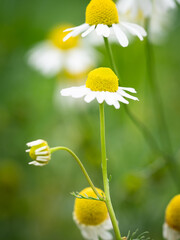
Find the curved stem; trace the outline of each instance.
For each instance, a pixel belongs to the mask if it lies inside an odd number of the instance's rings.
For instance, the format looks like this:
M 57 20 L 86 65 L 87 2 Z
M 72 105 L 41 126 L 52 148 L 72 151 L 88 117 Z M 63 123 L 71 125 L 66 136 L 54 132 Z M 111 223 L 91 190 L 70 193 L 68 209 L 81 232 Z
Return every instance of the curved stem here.
M 112 223 L 116 237 L 117 240 L 121 240 L 121 236 L 117 221 L 113 208 L 111 201 L 109 187 L 109 183 L 107 173 L 107 164 L 106 151 L 105 134 L 105 126 L 104 109 L 104 103 L 103 103 L 101 104 L 100 105 L 100 125 L 101 141 L 101 145 L 102 163 L 102 172 L 103 178 L 104 190 L 106 198 L 105 200 L 107 207 Z
M 50 149 L 51 153 L 52 153 L 59 150 L 64 150 L 71 154 L 76 161 L 80 167 L 82 171 L 90 186 L 93 190 L 96 195 L 100 200 L 105 201 L 104 197 L 103 199 L 102 197 L 98 192 L 95 187 L 87 172 L 85 168 L 80 160 L 74 152 L 68 148 L 67 147 L 59 146 L 60 147 L 55 147 Z

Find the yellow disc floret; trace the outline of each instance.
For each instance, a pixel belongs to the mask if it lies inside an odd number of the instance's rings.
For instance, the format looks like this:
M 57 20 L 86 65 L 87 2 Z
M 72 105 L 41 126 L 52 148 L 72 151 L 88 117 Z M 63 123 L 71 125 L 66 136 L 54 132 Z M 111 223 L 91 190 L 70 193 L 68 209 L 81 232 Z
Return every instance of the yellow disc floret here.
M 77 46 L 79 42 L 79 38 L 78 36 L 76 37 L 72 37 L 68 39 L 68 40 L 64 42 L 63 39 L 67 34 L 68 33 L 63 32 L 65 29 L 73 27 L 68 25 L 64 25 L 53 29 L 49 35 L 49 39 L 51 40 L 54 45 L 62 50 L 68 50 Z
M 41 153 L 42 152 L 46 152 L 48 153 L 42 155 L 44 156 L 48 156 L 50 159 L 50 152 L 49 147 L 46 141 L 43 141 L 43 142 L 37 145 L 31 147 L 29 153 L 30 157 L 34 160 L 36 160 L 38 154 L 40 157 Z M 43 148 L 41 151 L 42 146 Z
M 178 231 L 180 231 L 180 194 L 178 195 L 177 195 L 171 200 L 166 209 L 165 219 L 167 224 L 172 228 Z
M 108 217 L 108 213 L 107 208 L 105 203 L 101 201 L 82 199 L 80 199 L 76 198 L 75 202 L 74 211 L 74 215 L 78 223 L 86 225 L 91 225 L 93 226 L 98 225 L 105 221 Z M 90 188 L 86 188 L 80 192 L 80 194 L 86 197 L 88 196 L 91 197 L 97 198 L 97 197 L 93 191 L 92 188 L 88 187 Z M 96 189 L 101 196 L 103 192 L 101 189 L 96 188 Z
M 88 75 L 88 77 L 86 83 L 86 87 L 91 89 L 93 91 L 101 91 L 116 92 L 118 89 L 118 78 L 113 71 L 109 68 L 106 68 L 103 67 L 92 70 Z
M 118 12 L 115 3 L 111 0 L 91 0 L 91 1 L 87 7 L 86 10 L 86 23 L 90 25 L 104 24 L 105 25 L 111 26 L 111 25 L 119 22 L 118 16 Z

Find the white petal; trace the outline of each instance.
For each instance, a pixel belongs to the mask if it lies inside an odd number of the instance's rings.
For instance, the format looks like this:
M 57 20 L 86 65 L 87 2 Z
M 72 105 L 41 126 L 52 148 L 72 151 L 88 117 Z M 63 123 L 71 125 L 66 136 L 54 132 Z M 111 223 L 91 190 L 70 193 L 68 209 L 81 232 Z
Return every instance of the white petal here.
M 50 156 L 38 156 L 37 155 L 36 160 L 44 160 L 42 161 L 46 160 L 44 161 L 50 160 Z
M 75 87 L 67 88 L 60 91 L 62 92 L 60 92 L 62 96 L 71 96 L 75 98 L 80 98 L 84 96 L 88 91 L 88 89 L 84 86 L 86 85 L 84 85 L 79 87 Z
M 105 92 L 105 100 L 108 105 L 110 105 L 110 106 L 115 104 L 115 101 L 117 101 L 115 97 L 115 93 L 107 92 Z
M 116 99 L 121 102 L 126 104 L 130 104 L 129 103 L 126 99 L 122 97 L 121 93 L 118 92 L 120 90 L 117 91 L 116 95 Z
M 81 36 L 84 37 L 88 35 L 90 33 L 95 29 L 95 25 L 90 26 L 84 33 L 83 32 Z
M 121 26 L 122 24 L 132 35 L 136 35 L 142 42 L 143 38 L 143 37 L 147 35 L 146 31 L 140 26 L 136 24 L 124 22 L 121 22 Z
M 124 87 L 119 87 L 118 89 L 122 90 L 120 89 L 128 91 L 132 93 L 136 93 L 136 90 L 134 88 Z
M 174 229 L 170 227 L 169 227 L 167 223 L 164 223 L 163 226 L 163 237 L 168 240 L 179 240 L 180 238 L 180 232 L 175 230 L 176 229 Z
M 30 152 L 30 149 L 27 149 L 26 152 Z
M 35 153 L 37 153 L 43 150 L 47 149 L 47 146 L 42 146 L 44 147 L 41 147 L 35 150 Z
M 125 34 L 120 28 L 117 24 L 113 24 L 112 26 L 115 34 L 121 46 L 126 47 L 127 47 L 129 42 L 127 36 Z
M 122 90 L 118 90 L 118 93 L 125 97 L 127 97 L 127 98 L 139 101 L 140 100 L 136 97 L 132 96 L 124 91 Z
M 112 223 L 110 217 L 108 217 L 108 218 L 103 224 L 103 228 L 107 230 L 109 230 L 113 229 Z
M 46 151 L 43 151 L 45 152 L 39 152 L 35 154 L 37 155 L 46 155 L 50 152 Z
M 85 96 L 84 101 L 88 103 L 89 103 L 94 100 L 96 96 L 96 92 L 90 91 L 92 92 L 90 92 Z
M 120 105 L 118 101 L 115 101 L 114 104 L 113 104 L 116 109 L 119 109 L 120 107 Z
M 31 50 L 29 51 L 28 56 L 28 63 L 33 67 L 38 70 L 43 74 L 46 76 L 52 76 L 56 74 L 62 69 L 63 65 L 63 56 L 62 51 L 54 46 L 50 41 L 46 41 L 46 42 L 41 43 L 36 46 Z
M 102 92 L 98 92 L 96 96 L 96 98 L 99 104 L 100 103 L 101 104 L 105 99 L 105 94 L 103 90 Z
M 72 32 L 68 33 L 63 39 L 63 41 L 65 41 L 69 39 L 70 37 L 74 37 L 86 30 L 89 26 L 90 25 L 85 23 L 81 25 L 72 30 Z
M 63 32 L 68 32 L 76 29 L 80 27 L 78 26 L 82 26 L 80 25 L 75 27 L 69 28 L 64 30 Z
M 109 37 L 110 33 L 110 28 L 106 25 L 102 24 L 98 24 L 96 28 L 96 32 L 98 36 L 100 36 Z
M 39 140 L 31 141 L 33 142 L 28 142 L 26 145 L 29 147 L 35 146 L 43 143 L 44 141 L 40 139 Z
M 29 162 L 29 165 L 42 166 L 46 165 L 46 164 L 35 162 L 37 161 L 31 161 L 33 162 Z
M 112 234 L 107 231 L 104 230 L 104 229 L 100 229 L 102 230 L 98 232 L 98 235 L 104 240 L 109 240 L 113 239 Z

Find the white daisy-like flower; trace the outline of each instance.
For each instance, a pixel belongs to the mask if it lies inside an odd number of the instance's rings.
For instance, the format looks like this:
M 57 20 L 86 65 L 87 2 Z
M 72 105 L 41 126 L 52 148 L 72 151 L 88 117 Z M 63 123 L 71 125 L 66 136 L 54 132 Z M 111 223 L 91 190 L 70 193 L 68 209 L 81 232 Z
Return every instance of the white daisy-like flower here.
M 140 20 L 151 17 L 149 18 L 151 18 L 153 11 L 158 11 L 158 13 L 164 13 L 171 9 L 175 8 L 176 6 L 175 0 L 119 0 L 117 4 L 117 7 L 120 14 L 124 14 L 129 16 L 129 20 L 137 22 L 139 20 Z M 180 0 L 177 1 L 180 2 Z
M 129 15 L 129 19 L 136 22 L 142 18 L 150 17 L 151 16 L 152 8 L 152 0 L 119 0 L 117 4 L 117 7 L 120 14 L 122 14 Z
M 63 31 L 70 25 L 64 25 L 54 29 L 49 35 L 49 39 L 38 44 L 28 52 L 28 62 L 31 66 L 40 71 L 43 75 L 51 77 L 57 74 L 63 70 L 68 76 L 74 77 L 78 76 L 83 73 L 87 73 L 91 68 L 95 66 L 96 58 L 96 54 L 92 49 L 86 48 L 81 41 L 79 37 L 74 37 L 70 39 L 66 42 L 63 41 L 63 39 L 66 34 Z
M 169 29 L 172 24 L 174 16 L 174 12 L 172 11 L 167 11 L 173 9 L 174 9 L 176 5 L 175 0 L 119 0 L 117 4 L 118 11 L 122 18 L 123 19 L 137 23 L 144 27 L 146 23 L 146 20 L 149 19 L 149 29 L 148 27 L 149 33 L 148 31 L 149 38 L 152 42 L 157 44 L 162 42 L 162 40 L 164 40 L 167 33 L 167 29 Z
M 72 87 L 61 90 L 61 95 L 64 96 L 71 96 L 74 98 L 79 98 L 84 97 L 84 101 L 88 103 L 89 103 L 95 99 L 101 104 L 105 101 L 108 105 L 112 105 L 117 109 L 121 108 L 120 107 L 120 102 L 127 104 L 129 104 L 129 103 L 124 97 L 135 100 L 138 100 L 138 98 L 130 95 L 131 94 L 126 93 L 126 91 L 133 93 L 137 93 L 136 92 L 134 88 L 120 87 L 118 87 L 118 78 L 114 72 L 109 68 L 105 68 L 101 67 L 93 70 L 88 74 L 88 77 L 86 81 L 86 85 L 81 86 L 77 87 Z
M 109 240 L 113 239 L 112 234 L 108 231 L 112 229 L 113 229 L 111 221 L 109 217 L 109 216 L 105 202 L 93 200 L 82 199 L 76 198 L 75 203 L 73 215 L 73 218 L 76 224 L 80 230 L 82 235 L 85 239 L 92 240 L 97 240 L 100 238 L 103 240 Z M 86 188 L 79 193 L 87 198 L 87 196 L 91 197 L 98 198 L 90 187 Z M 96 188 L 96 189 L 101 196 L 103 192 L 101 189 Z
M 51 158 L 51 153 L 48 145 L 46 141 L 40 139 L 27 143 L 27 146 L 30 148 L 25 151 L 28 152 L 30 156 L 33 160 L 33 161 L 28 163 L 31 165 L 39 166 L 43 166 L 47 164 Z
M 83 38 L 89 34 L 94 31 L 98 34 L 96 35 L 102 36 L 108 38 L 111 34 L 115 35 L 117 39 L 121 46 L 125 47 L 129 45 L 129 41 L 126 34 L 126 32 L 132 33 L 130 34 L 137 36 L 141 41 L 146 35 L 146 31 L 140 26 L 136 24 L 127 22 L 119 21 L 119 18 L 117 8 L 115 4 L 112 0 L 92 0 L 89 4 L 86 9 L 86 19 L 85 23 L 79 26 L 73 28 L 69 28 L 65 30 L 65 32 L 70 31 L 64 38 L 64 41 L 68 40 L 70 37 L 74 37 L 80 34 Z
M 177 195 L 173 198 L 172 199 L 169 203 L 166 209 L 165 218 L 165 222 L 163 225 L 163 237 L 168 240 L 179 240 L 180 238 L 180 194 L 178 195 Z
M 171 9 L 175 8 L 177 4 L 176 5 L 176 0 L 156 0 L 152 2 L 154 3 L 153 4 L 156 10 L 161 13 L 164 12 L 169 11 L 167 10 Z M 178 3 L 180 3 L 180 0 L 177 0 Z

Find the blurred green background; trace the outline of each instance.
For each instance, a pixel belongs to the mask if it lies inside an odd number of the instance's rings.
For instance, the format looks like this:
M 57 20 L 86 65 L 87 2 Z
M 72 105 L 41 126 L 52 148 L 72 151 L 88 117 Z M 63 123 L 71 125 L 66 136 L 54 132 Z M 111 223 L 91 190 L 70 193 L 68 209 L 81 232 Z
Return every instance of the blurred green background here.
M 28 165 L 29 157 L 25 152 L 27 142 L 41 138 L 47 140 L 51 147 L 60 145 L 69 147 L 76 152 L 86 167 L 96 186 L 102 188 L 100 157 L 99 116 L 97 103 L 86 104 L 83 110 L 74 104 L 74 108 L 66 108 L 66 99 L 63 100 L 64 108 L 55 106 L 53 98 L 57 85 L 56 77 L 48 79 L 27 65 L 26 56 L 29 49 L 36 43 L 45 39 L 49 29 L 60 23 L 68 22 L 78 25 L 84 22 L 84 13 L 88 0 L 51 1 L 41 0 L 36 1 L 12 0 L 1 1 L 0 16 L 0 137 L 0 239 L 21 240 L 82 239 L 81 234 L 72 219 L 74 197 L 69 194 L 73 191 L 80 191 L 88 185 L 75 162 L 66 152 L 59 152 L 53 155 L 52 161 L 46 166 L 42 168 Z M 122 234 L 126 235 L 129 230 L 134 231 L 138 228 L 140 232 L 149 231 L 152 239 L 162 239 L 162 225 L 164 221 L 164 211 L 168 202 L 178 191 L 167 168 L 163 167 L 152 173 L 156 165 L 161 165 L 163 161 L 160 156 L 153 152 L 137 128 L 126 115 L 123 106 L 119 111 L 107 105 L 105 109 L 106 119 L 106 131 L 109 172 L 112 176 L 110 184 L 113 204 L 116 212 Z M 180 106 L 179 94 L 180 88 L 179 78 L 180 74 L 180 25 L 180 14 L 177 14 L 166 41 L 160 45 L 154 47 L 156 64 L 156 71 L 165 109 L 165 114 L 171 137 L 174 152 L 178 161 L 180 154 Z M 124 86 L 134 87 L 137 91 L 140 102 L 130 102 L 130 109 L 146 123 L 156 137 L 157 141 L 160 142 L 152 101 L 153 95 L 149 88 L 147 81 L 145 55 L 145 43 L 136 39 L 128 48 L 124 49 L 117 45 L 112 46 Z M 102 61 L 102 66 L 108 66 L 108 58 Z M 103 46 L 98 49 L 101 53 L 106 54 Z

